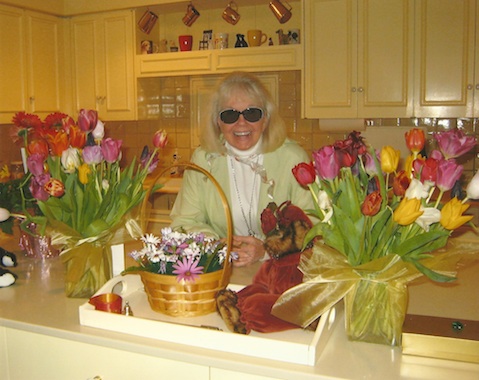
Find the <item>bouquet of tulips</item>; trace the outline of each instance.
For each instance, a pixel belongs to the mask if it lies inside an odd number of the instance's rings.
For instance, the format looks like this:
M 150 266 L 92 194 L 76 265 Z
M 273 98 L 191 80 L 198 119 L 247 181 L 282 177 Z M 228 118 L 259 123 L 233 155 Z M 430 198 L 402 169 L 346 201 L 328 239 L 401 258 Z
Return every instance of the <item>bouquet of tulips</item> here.
M 104 137 L 104 125 L 98 118 L 97 111 L 81 109 L 76 123 L 69 115 L 61 113 L 50 114 L 43 121 L 36 115 L 19 112 L 13 118 L 14 127 L 11 134 L 14 139 L 24 144 L 28 171 L 24 184 L 28 186 L 43 215 L 35 217 L 27 214 L 27 219 L 34 222 L 40 227 L 38 231 L 43 234 L 47 226 L 58 231 L 62 231 L 64 236 L 76 236 L 80 238 L 88 238 L 97 237 L 117 226 L 127 213 L 140 203 L 144 194 L 143 182 L 147 174 L 156 168 L 158 161 L 157 151 L 166 145 L 167 137 L 165 131 L 158 131 L 153 137 L 154 150 L 150 152 L 146 146 L 139 163 L 134 160 L 123 171 L 120 167 L 122 141 Z
M 293 173 L 298 182 L 309 189 L 316 207 L 308 212 L 318 220 L 305 239 L 305 246 L 316 238 L 312 253 L 304 255 L 300 267 L 304 275 L 304 283 L 288 291 L 272 310 L 278 316 L 287 312 L 296 317 L 284 318 L 300 325 L 307 325 L 349 292 L 350 296 L 369 293 L 371 297 L 388 298 L 412 279 L 423 274 L 436 281 L 453 281 L 456 273 L 445 264 L 451 257 L 450 252 L 432 253 L 446 246 L 452 231 L 470 221 L 474 216 L 464 214 L 469 206 L 466 200 L 479 198 L 479 174 L 475 175 L 467 187 L 465 198 L 460 183 L 463 168 L 456 159 L 476 146 L 476 139 L 456 129 L 434 134 L 438 149 L 431 152 L 427 158 L 421 155 L 425 145 L 425 135 L 422 129 L 414 128 L 405 134 L 407 145 L 411 152 L 403 169 L 398 168 L 401 152 L 388 145 L 377 151 L 368 145 L 359 132 L 353 132 L 345 139 L 315 151 L 312 163 L 302 163 L 293 168 Z M 356 330 L 368 330 L 366 320 L 379 321 L 380 311 L 372 312 L 363 298 L 360 303 L 347 305 L 354 316 L 351 324 L 357 323 Z M 407 299 L 395 299 L 396 305 L 386 311 L 382 324 L 395 312 L 394 308 L 405 308 Z M 397 331 L 387 331 L 388 338 L 394 345 L 398 343 Z M 307 307 L 303 297 L 309 293 L 313 301 Z M 381 291 L 370 283 L 388 283 Z M 440 203 L 447 192 L 449 199 L 445 204 Z M 291 313 L 292 308 L 297 309 L 297 313 Z M 317 293 L 324 293 L 324 299 Z

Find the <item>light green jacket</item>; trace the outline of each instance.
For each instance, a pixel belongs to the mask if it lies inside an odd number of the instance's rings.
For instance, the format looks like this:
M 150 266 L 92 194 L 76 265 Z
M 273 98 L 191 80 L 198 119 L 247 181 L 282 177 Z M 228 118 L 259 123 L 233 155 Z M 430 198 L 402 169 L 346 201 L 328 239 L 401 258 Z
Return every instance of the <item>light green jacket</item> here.
M 227 226 L 225 213 L 220 196 L 214 185 L 203 173 L 194 170 L 186 169 L 184 175 L 182 186 L 170 215 L 173 221 L 171 225 L 173 229 L 183 228 L 189 232 L 202 232 L 220 238 L 227 236 Z M 260 190 L 258 216 L 270 202 L 274 201 L 278 206 L 285 201 L 289 200 L 304 210 L 313 208 L 312 198 L 308 190 L 300 186 L 295 179 L 291 171 L 294 166 L 302 162 L 310 162 L 308 155 L 296 142 L 288 140 L 274 152 L 265 154 L 263 164 L 269 184 L 261 181 Z M 207 153 L 200 147 L 195 150 L 191 161 L 209 171 L 222 188 L 231 208 L 230 189 L 228 175 L 227 159 L 225 155 L 212 155 Z M 270 187 L 270 180 L 274 180 L 274 186 Z M 268 189 L 272 194 L 273 199 L 268 196 Z M 260 218 L 258 217 L 256 221 L 260 227 Z

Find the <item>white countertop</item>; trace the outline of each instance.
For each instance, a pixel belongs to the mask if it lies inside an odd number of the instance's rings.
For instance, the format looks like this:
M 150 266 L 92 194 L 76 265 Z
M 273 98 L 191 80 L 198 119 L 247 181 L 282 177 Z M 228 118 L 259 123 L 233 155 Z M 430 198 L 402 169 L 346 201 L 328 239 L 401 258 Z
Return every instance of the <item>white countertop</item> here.
M 86 299 L 73 299 L 65 297 L 63 286 L 63 265 L 58 258 L 41 261 L 24 257 L 19 252 L 15 238 L 0 242 L 3 248 L 18 252 L 19 266 L 13 270 L 20 277 L 15 285 L 0 289 L 0 326 L 76 341 L 158 357 L 264 376 L 286 379 L 398 379 L 479 379 L 479 364 L 402 355 L 401 349 L 380 345 L 347 341 L 342 322 L 336 326 L 326 347 L 315 366 L 297 365 L 203 349 L 82 326 L 79 322 L 79 307 Z M 430 308 L 435 309 L 440 308 L 454 314 L 454 309 L 467 312 L 469 319 L 479 320 L 479 264 L 460 270 L 460 286 L 442 286 L 422 280 L 410 286 L 410 313 L 421 314 L 428 313 Z M 241 270 L 235 269 L 232 283 L 247 283 L 255 271 L 256 267 Z M 476 315 L 469 314 L 471 309 Z

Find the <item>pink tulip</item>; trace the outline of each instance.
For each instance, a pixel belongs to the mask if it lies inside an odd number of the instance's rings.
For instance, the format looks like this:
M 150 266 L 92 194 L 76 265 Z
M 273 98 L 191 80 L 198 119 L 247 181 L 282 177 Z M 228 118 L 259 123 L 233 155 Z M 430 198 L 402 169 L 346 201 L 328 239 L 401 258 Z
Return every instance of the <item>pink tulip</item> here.
M 45 170 L 44 165 L 44 156 L 39 153 L 35 153 L 27 157 L 27 165 L 28 169 L 32 174 L 33 176 L 37 176 L 43 174 Z
M 438 188 L 442 191 L 447 191 L 451 190 L 454 185 L 459 178 L 462 174 L 463 170 L 463 166 L 458 164 L 453 160 L 440 160 L 437 170 L 437 177 L 436 184 Z
M 86 164 L 99 164 L 103 159 L 102 151 L 101 147 L 97 145 L 92 145 L 94 146 L 87 146 L 83 149 L 82 154 L 83 159 Z
M 460 156 L 466 153 L 473 148 L 476 144 L 476 139 L 474 136 L 470 136 L 466 135 L 463 131 L 458 129 L 456 129 L 443 132 L 434 135 L 437 142 L 440 150 L 443 154 L 446 159 L 455 158 Z
M 332 146 L 325 146 L 319 150 L 313 152 L 313 156 L 314 164 L 316 171 L 318 175 L 321 179 L 326 179 L 331 180 L 335 178 L 339 175 L 340 167 L 338 159 L 335 148 Z
M 122 140 L 114 140 L 111 138 L 107 138 L 102 141 L 101 146 L 101 151 L 105 160 L 110 163 L 112 163 L 116 161 L 120 158 L 121 150 Z
M 97 111 L 93 110 L 89 110 L 81 109 L 79 113 L 78 120 L 78 124 L 80 127 L 82 131 L 87 132 L 91 131 L 96 127 L 98 120 L 98 115 Z

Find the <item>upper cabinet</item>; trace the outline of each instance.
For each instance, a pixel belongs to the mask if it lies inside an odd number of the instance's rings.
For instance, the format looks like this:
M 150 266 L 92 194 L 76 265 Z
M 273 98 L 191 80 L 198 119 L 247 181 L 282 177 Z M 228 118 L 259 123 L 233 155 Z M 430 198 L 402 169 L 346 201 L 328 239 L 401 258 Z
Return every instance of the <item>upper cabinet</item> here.
M 444 117 L 479 117 L 479 46 L 475 31 L 478 20 L 476 5 L 476 1 L 472 0 L 455 1 L 447 0 L 418 0 L 416 4 L 416 52 L 415 57 L 416 83 L 414 96 L 415 100 L 415 116 Z
M 72 39 L 73 91 L 74 106 L 76 112 L 83 108 L 97 110 L 101 119 L 106 120 L 134 120 L 136 114 L 134 64 L 134 11 L 121 11 L 101 14 L 73 17 L 71 23 Z
M 0 95 L 0 123 L 10 123 L 14 114 L 19 111 L 31 112 L 43 117 L 52 112 L 61 111 L 64 106 L 64 82 L 63 31 L 63 20 L 56 17 L 5 6 L 0 6 L 0 24 L 2 28 L 0 35 Z
M 405 117 L 412 116 L 413 75 L 413 50 L 414 6 L 411 0 L 311 0 L 304 0 L 304 34 L 305 62 L 303 80 L 304 102 L 304 116 L 308 118 L 352 118 L 375 117 Z

